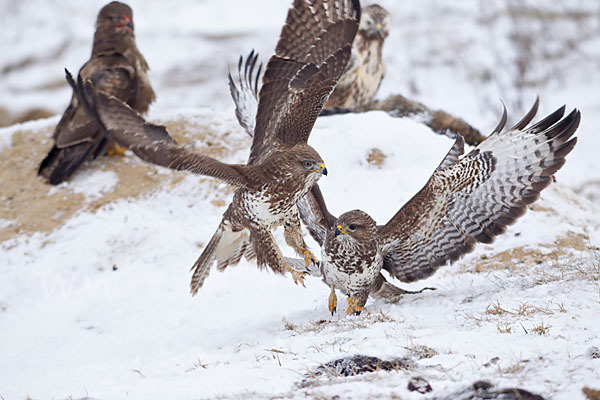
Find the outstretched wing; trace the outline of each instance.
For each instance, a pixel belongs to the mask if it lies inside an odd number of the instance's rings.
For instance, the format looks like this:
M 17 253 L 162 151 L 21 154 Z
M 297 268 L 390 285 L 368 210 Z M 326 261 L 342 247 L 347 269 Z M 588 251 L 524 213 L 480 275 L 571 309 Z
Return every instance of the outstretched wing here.
M 501 134 L 506 118 L 505 113 L 500 124 L 488 138 L 467 155 L 462 156 L 464 141 L 459 135 L 453 147 L 421 191 L 414 196 L 388 223 L 379 230 L 384 256 L 384 267 L 395 277 L 406 282 L 422 279 L 431 275 L 442 265 L 453 262 L 472 250 L 477 242 L 490 243 L 511 224 L 524 214 L 528 205 L 538 199 L 540 191 L 551 183 L 553 174 L 564 165 L 566 155 L 572 150 L 577 138 L 571 138 L 580 123 L 580 111 L 574 110 L 564 118 L 564 106 L 536 124 L 526 127 L 534 117 L 538 104 L 537 100 L 531 111 L 514 127 Z
M 99 126 L 81 105 L 74 93 L 68 107 L 65 111 L 54 132 L 53 136 L 55 143 L 49 153 L 40 164 L 38 174 L 44 177 L 52 184 L 59 184 L 73 174 L 80 165 L 90 156 L 94 158 L 104 150 L 106 140 L 99 130 Z M 133 98 L 136 94 L 135 71 L 124 57 L 114 57 L 93 58 L 82 67 L 80 73 L 88 79 L 90 79 L 99 90 L 127 101 Z
M 83 78 L 92 82 L 97 91 L 103 92 L 116 97 L 126 102 L 135 97 L 135 69 L 129 65 L 124 57 L 114 57 L 93 58 L 84 65 L 79 73 Z M 99 128 L 93 119 L 81 105 L 74 92 L 71 102 L 67 111 L 73 110 L 72 118 L 62 118 L 54 134 L 57 147 L 61 148 L 93 140 L 97 136 Z
M 360 6 L 358 0 L 294 0 L 293 6 L 289 11 L 276 48 L 275 55 L 270 58 L 263 76 L 263 83 L 259 93 L 259 102 L 249 163 L 253 163 L 277 145 L 292 145 L 307 141 L 316 119 L 344 70 L 350 58 L 352 42 L 356 33 L 360 16 Z
M 315 184 L 309 192 L 304 197 L 299 200 L 297 204 L 302 222 L 305 224 L 314 240 L 318 242 L 320 246 L 323 246 L 327 232 L 332 229 L 337 218 L 330 213 L 327 208 L 318 184 Z
M 176 144 L 164 126 L 147 123 L 136 111 L 118 99 L 101 92 L 95 92 L 89 83 L 83 84 L 79 78 L 77 94 L 86 102 L 86 106 L 98 120 L 109 137 L 121 145 L 127 147 L 144 160 L 149 162 L 176 170 L 184 170 L 217 178 L 239 187 L 251 187 L 254 183 L 247 177 L 251 166 L 226 164 L 207 156 L 190 151 L 183 147 Z
M 240 56 L 238 63 L 238 73 L 237 78 L 233 78 L 230 71 L 228 75 L 230 92 L 235 105 L 235 114 L 239 123 L 251 137 L 253 137 L 258 106 L 258 84 L 262 69 L 262 63 L 255 69 L 258 58 L 258 54 L 252 50 L 244 62 L 243 56 Z

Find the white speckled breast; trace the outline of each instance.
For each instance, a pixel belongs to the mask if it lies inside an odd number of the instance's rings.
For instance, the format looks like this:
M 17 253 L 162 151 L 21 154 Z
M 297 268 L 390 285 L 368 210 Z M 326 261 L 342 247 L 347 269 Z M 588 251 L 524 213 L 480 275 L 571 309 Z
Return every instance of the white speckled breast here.
M 333 242 L 329 253 L 325 248 L 328 242 L 332 241 L 326 241 L 321 253 L 322 261 L 323 265 L 322 270 L 324 278 L 327 284 L 332 285 L 341 290 L 348 295 L 369 290 L 383 266 L 383 258 L 378 246 L 376 251 L 370 253 L 359 247 L 350 246 L 350 240 L 339 240 L 336 246 Z

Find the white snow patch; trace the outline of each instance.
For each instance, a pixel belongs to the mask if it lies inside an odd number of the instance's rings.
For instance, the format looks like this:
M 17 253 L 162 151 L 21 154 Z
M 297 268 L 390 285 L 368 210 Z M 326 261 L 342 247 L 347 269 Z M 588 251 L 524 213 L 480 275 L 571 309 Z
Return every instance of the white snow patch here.
M 69 187 L 76 193 L 80 193 L 84 195 L 86 202 L 92 201 L 101 198 L 106 193 L 111 191 L 115 187 L 119 180 L 117 173 L 113 171 L 103 171 L 91 168 L 90 168 L 76 175 L 69 181 Z
M 217 227 L 225 208 L 213 206 L 202 179 L 189 174 L 172 189 L 164 188 L 142 200 L 119 200 L 94 212 L 79 213 L 60 228 L 47 235 L 18 236 L 0 245 L 0 398 L 223 398 L 322 397 L 363 398 L 399 396 L 410 400 L 423 397 L 405 388 L 410 376 L 425 376 L 440 397 L 477 380 L 486 378 L 500 386 L 519 386 L 554 399 L 582 398 L 581 387 L 600 383 L 600 360 L 589 358 L 589 347 L 600 347 L 600 288 L 599 284 L 600 208 L 572 190 L 594 196 L 600 188 L 587 183 L 600 181 L 600 134 L 600 90 L 597 0 L 571 2 L 529 1 L 524 4 L 545 11 L 536 18 L 515 26 L 527 13 L 508 14 L 512 2 L 404 2 L 380 0 L 392 13 L 393 27 L 383 51 L 388 71 L 378 97 L 399 93 L 457 115 L 487 133 L 497 124 L 503 98 L 513 121 L 540 95 L 540 117 L 565 103 L 582 111 L 579 141 L 556 180 L 536 204 L 543 210 L 530 211 L 492 245 L 478 246 L 473 253 L 425 281 L 402 286 L 411 289 L 433 286 L 439 290 L 406 297 L 397 305 L 370 300 L 362 317 L 330 316 L 327 310 L 328 288 L 317 279 L 308 279 L 306 290 L 244 261 L 222 273 L 213 272 L 196 298 L 188 296 L 189 269 Z M 256 48 L 265 62 L 272 53 L 290 2 L 184 1 L 173 3 L 132 0 L 138 46 L 151 65 L 150 77 L 158 97 L 148 119 L 168 122 L 176 113 L 194 122 L 194 115 L 213 115 L 209 129 L 243 135 L 235 126 L 226 75 L 227 67 L 235 69 L 238 56 Z M 433 134 L 413 121 L 393 119 L 376 112 L 319 119 L 309 141 L 323 157 L 331 174 L 319 183 L 334 214 L 361 207 L 382 224 L 422 187 L 453 143 L 451 139 Z M 15 113 L 40 106 L 61 114 L 72 92 L 64 82 L 64 67 L 76 72 L 89 56 L 96 13 L 106 1 L 60 1 L 0 2 L 0 69 L 13 68 L 0 74 L 0 105 Z M 333 380 L 321 387 L 298 389 L 293 386 L 314 366 L 354 353 L 414 357 L 412 370 Z M 484 257 L 521 246 L 547 255 L 537 262 L 514 269 L 497 261 L 497 268 L 480 273 L 468 272 Z M 68 184 L 93 197 L 114 187 L 114 176 L 89 169 Z M 552 257 L 548 246 L 568 233 L 588 235 L 590 249 L 560 259 Z M 517 86 L 520 49 L 514 33 L 536 40 L 524 84 Z M 59 117 L 0 129 L 0 149 L 10 145 L 15 130 L 54 127 Z M 380 169 L 366 163 L 366 155 L 374 147 L 387 155 Z M 427 345 L 438 353 L 422 361 L 413 356 L 418 345 Z M 552 13 L 572 10 L 585 16 L 578 19 L 554 18 Z M 285 255 L 292 255 L 279 230 L 275 235 Z M 244 162 L 248 151 L 239 151 L 226 161 Z M 546 334 L 534 334 L 535 327 L 547 327 Z M 563 53 L 565 42 L 574 49 Z M 33 58 L 39 62 L 19 64 Z
M 244 261 L 222 273 L 213 270 L 201 291 L 193 298 L 188 295 L 189 270 L 218 225 L 225 207 L 215 207 L 198 177 L 188 174 L 178 185 L 135 201 L 123 199 L 92 212 L 80 213 L 50 234 L 16 238 L 3 244 L 0 256 L 0 372 L 0 394 L 6 398 L 39 397 L 142 398 L 240 396 L 264 398 L 280 395 L 336 395 L 358 398 L 395 393 L 410 400 L 420 397 L 405 388 L 410 376 L 424 376 L 435 388 L 435 393 L 444 394 L 483 378 L 502 386 L 520 386 L 564 400 L 599 378 L 597 361 L 584 355 L 600 338 L 600 330 L 595 316 L 600 310 L 598 280 L 584 278 L 597 272 L 598 260 L 589 252 L 581 252 L 568 259 L 541 259 L 541 263 L 515 270 L 501 265 L 484 273 L 463 272 L 482 257 L 520 245 L 540 250 L 566 232 L 587 233 L 596 247 L 600 238 L 600 214 L 595 207 L 559 182 L 547 189 L 538 204 L 558 212 L 530 211 L 491 246 L 478 246 L 475 252 L 453 266 L 443 268 L 430 279 L 402 287 L 415 289 L 430 285 L 439 289 L 408 297 L 393 305 L 371 299 L 361 317 L 330 316 L 327 307 L 328 288 L 317 279 L 307 279 L 307 288 L 295 286 L 289 278 L 258 270 L 253 262 Z M 360 206 L 383 224 L 423 185 L 451 146 L 452 140 L 435 134 L 411 120 L 394 119 L 380 112 L 319 119 L 310 141 L 322 155 L 331 174 L 319 181 L 333 213 L 337 214 Z M 358 352 L 379 357 L 410 357 L 418 345 L 426 345 L 438 353 L 429 359 L 413 358 L 414 370 L 335 380 L 323 386 L 299 390 L 293 388 L 309 370 L 323 363 Z M 76 181 L 87 192 L 102 182 L 109 191 L 114 177 L 89 170 Z M 380 169 L 366 163 L 366 153 L 375 146 L 388 155 Z M 293 255 L 278 230 L 276 237 L 285 255 Z M 501 315 L 489 314 L 495 305 L 509 312 Z M 549 329 L 544 336 L 532 332 L 541 326 Z M 248 151 L 242 150 L 232 157 L 244 160 Z M 318 254 L 317 245 L 311 240 L 311 248 Z

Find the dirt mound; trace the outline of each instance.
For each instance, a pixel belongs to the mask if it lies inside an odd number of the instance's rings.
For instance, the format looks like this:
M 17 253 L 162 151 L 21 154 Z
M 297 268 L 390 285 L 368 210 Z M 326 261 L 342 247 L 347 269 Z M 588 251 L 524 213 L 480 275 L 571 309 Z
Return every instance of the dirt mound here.
M 51 138 L 54 126 L 42 128 L 29 128 L 25 127 L 13 133 L 10 145 L 0 150 L 0 243 L 17 235 L 50 232 L 61 225 L 75 214 L 82 211 L 95 211 L 106 204 L 125 198 L 139 198 L 155 191 L 159 188 L 173 186 L 183 179 L 184 173 L 179 172 L 163 173 L 166 169 L 145 163 L 128 152 L 125 157 L 115 156 L 103 156 L 84 164 L 72 179 L 79 175 L 98 170 L 103 171 L 113 171 L 119 179 L 111 190 L 92 200 L 87 201 L 84 194 L 75 192 L 76 182 L 70 182 L 57 186 L 48 185 L 37 174 L 38 165 L 53 145 Z M 182 118 L 171 121 L 164 121 L 169 131 L 178 142 L 185 145 L 202 143 L 196 151 L 219 158 L 226 157 L 249 144 L 238 138 L 233 138 L 230 131 L 223 130 L 218 131 L 209 123 L 188 122 Z M 200 181 L 207 179 L 210 191 L 221 184 L 208 178 L 199 178 Z M 222 204 L 224 192 L 220 191 L 215 194 L 215 201 Z

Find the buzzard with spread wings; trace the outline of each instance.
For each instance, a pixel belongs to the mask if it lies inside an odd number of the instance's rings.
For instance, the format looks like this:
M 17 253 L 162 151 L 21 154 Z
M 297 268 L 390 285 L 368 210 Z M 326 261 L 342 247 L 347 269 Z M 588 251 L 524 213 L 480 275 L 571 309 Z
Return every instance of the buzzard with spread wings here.
M 575 146 L 577 138 L 571 138 L 580 123 L 580 111 L 574 110 L 564 118 L 564 106 L 537 123 L 529 126 L 537 111 L 537 102 L 522 120 L 502 134 L 507 117 L 505 109 L 500 123 L 488 138 L 464 156 L 464 139 L 459 135 L 453 146 L 424 187 L 398 211 L 396 215 L 383 226 L 378 226 L 372 218 L 363 211 L 353 210 L 336 217 L 329 213 L 317 184 L 298 204 L 302 220 L 307 226 L 311 234 L 321 245 L 322 259 L 319 270 L 331 290 L 328 309 L 333 313 L 336 309 L 337 301 L 335 289 L 339 289 L 348 296 L 347 313 L 363 311 L 369 294 L 380 290 L 384 281 L 380 272 L 383 268 L 392 276 L 404 282 L 412 282 L 429 277 L 441 266 L 452 263 L 471 251 L 478 242 L 490 243 L 526 212 L 527 206 L 537 200 L 541 191 L 552 182 L 552 175 L 565 164 L 565 157 Z
M 217 230 L 192 268 L 191 293 L 195 294 L 202 285 L 215 261 L 219 269 L 235 264 L 245 255 L 247 259 L 256 256 L 258 266 L 268 266 L 276 273 L 292 272 L 295 281 L 302 280 L 302 274 L 292 269 L 283 256 L 271 232 L 277 226 L 284 225 L 286 242 L 305 258 L 307 264 L 315 260 L 303 240 L 300 228 L 300 221 L 296 204 L 327 171 L 320 156 L 307 142 L 315 121 L 350 59 L 351 45 L 357 30 L 360 13 L 359 0 L 294 0 L 273 55 L 266 66 L 258 99 L 258 106 L 250 155 L 247 164 L 239 165 L 226 164 L 176 145 L 164 127 L 149 124 L 132 109 L 115 97 L 96 91 L 88 84 L 78 85 L 80 95 L 102 123 L 108 135 L 121 144 L 127 146 L 142 159 L 177 170 L 185 170 L 222 179 L 238 188 Z
M 147 111 L 155 96 L 147 75 L 148 65 L 145 59 L 136 47 L 134 34 L 131 8 L 123 3 L 114 1 L 101 8 L 97 18 L 91 58 L 82 67 L 79 72 L 83 79 L 91 81 L 97 90 L 116 97 L 143 114 Z M 53 135 L 54 145 L 39 167 L 38 174 L 54 185 L 59 184 L 69 178 L 86 159 L 96 157 L 107 152 L 112 153 L 125 151 L 109 141 L 94 117 L 88 113 L 74 92 L 71 101 L 58 124 Z
M 317 268 L 308 267 L 311 275 L 322 275 L 331 289 L 329 308 L 333 314 L 337 307 L 336 287 L 348 295 L 348 312 L 361 312 L 370 294 L 393 302 L 403 295 L 416 292 L 407 291 L 390 284 L 380 272 L 384 268 L 394 277 L 408 283 L 431 276 L 440 266 L 451 263 L 472 250 L 477 242 L 490 243 L 527 210 L 526 206 L 536 200 L 541 192 L 551 181 L 551 176 L 565 163 L 565 157 L 576 143 L 576 138 L 569 140 L 579 125 L 580 112 L 575 110 L 563 119 L 565 108 L 561 108 L 537 124 L 527 127 L 537 112 L 538 100 L 520 122 L 506 132 L 501 134 L 507 119 L 505 109 L 500 123 L 488 138 L 472 151 L 461 157 L 464 151 L 464 139 L 459 134 L 453 147 L 422 190 L 416 195 L 384 226 L 377 226 L 374 220 L 363 211 L 355 210 L 342 214 L 338 219 L 329 213 L 319 187 L 315 185 L 307 195 L 298 202 L 301 218 L 316 241 L 321 245 L 322 261 Z M 256 66 L 258 55 L 252 51 L 245 60 L 240 56 L 237 79 L 229 75 L 230 89 L 236 108 L 236 118 L 248 134 L 252 136 L 254 125 L 251 117 L 255 114 L 259 89 L 258 80 L 261 68 Z M 300 260 L 289 259 L 287 263 L 300 267 Z

